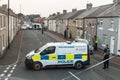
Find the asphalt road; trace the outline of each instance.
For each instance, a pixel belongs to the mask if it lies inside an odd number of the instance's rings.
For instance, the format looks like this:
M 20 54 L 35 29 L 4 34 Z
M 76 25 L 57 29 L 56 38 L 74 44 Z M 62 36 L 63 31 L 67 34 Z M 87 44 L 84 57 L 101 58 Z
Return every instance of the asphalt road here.
M 41 34 L 41 31 L 33 30 L 23 30 L 22 35 L 22 42 L 20 52 L 20 56 L 18 62 L 18 63 L 12 65 L 2 66 L 0 68 L 0 76 L 4 76 L 5 75 L 5 77 L 0 78 L 0 80 L 120 80 L 120 74 L 119 76 L 120 71 L 119 69 L 114 67 L 111 64 L 110 68 L 105 70 L 103 69 L 102 68 L 103 65 L 100 65 L 87 71 L 84 71 L 85 69 L 79 70 L 75 70 L 75 69 L 71 67 L 67 68 L 60 67 L 48 68 L 38 71 L 30 70 L 26 69 L 24 65 L 25 55 L 32 50 L 36 49 L 40 47 L 49 42 L 55 42 L 56 40 L 52 38 L 45 33 L 46 34 Z M 99 62 L 100 61 L 98 61 L 94 59 L 94 56 L 91 56 L 91 65 L 86 67 L 86 69 L 89 67 Z M 4 75 L 3 74 L 4 72 Z

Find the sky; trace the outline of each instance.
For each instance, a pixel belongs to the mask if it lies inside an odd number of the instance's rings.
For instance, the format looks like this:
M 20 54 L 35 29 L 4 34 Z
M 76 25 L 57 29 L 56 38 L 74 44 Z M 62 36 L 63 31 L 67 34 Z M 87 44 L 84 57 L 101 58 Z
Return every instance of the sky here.
M 59 12 L 62 13 L 64 8 L 66 10 L 68 11 L 66 12 L 71 12 L 72 10 L 72 9 L 76 8 L 78 10 L 87 8 L 86 7 L 86 3 L 91 3 L 93 4 L 93 8 L 94 7 L 102 5 L 109 4 L 113 2 L 113 0 L 10 0 L 10 8 L 13 9 L 14 12 L 16 13 L 20 13 L 20 12 L 26 15 L 29 14 L 39 14 L 43 17 L 47 17 L 51 14 Z M 9 0 L 0 0 L 0 5 L 5 4 L 9 3 L 7 1 Z

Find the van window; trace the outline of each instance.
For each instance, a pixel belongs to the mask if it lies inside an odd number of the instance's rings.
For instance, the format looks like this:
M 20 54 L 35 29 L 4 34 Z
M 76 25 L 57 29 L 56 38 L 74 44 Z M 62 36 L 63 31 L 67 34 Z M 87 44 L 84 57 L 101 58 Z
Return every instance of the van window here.
M 50 54 L 55 53 L 55 46 L 51 46 L 47 48 L 40 53 L 42 55 Z

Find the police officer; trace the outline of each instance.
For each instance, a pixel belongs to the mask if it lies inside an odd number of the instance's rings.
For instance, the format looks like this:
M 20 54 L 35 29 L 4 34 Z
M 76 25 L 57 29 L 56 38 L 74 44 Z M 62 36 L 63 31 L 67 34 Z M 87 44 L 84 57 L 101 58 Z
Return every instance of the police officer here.
M 94 50 L 97 50 L 98 39 L 97 36 L 94 36 Z
M 108 44 L 107 44 L 104 50 L 104 56 L 103 60 L 104 60 L 108 59 L 110 54 L 110 50 L 108 46 Z M 104 66 L 103 69 L 109 68 L 109 60 L 108 60 L 104 62 Z

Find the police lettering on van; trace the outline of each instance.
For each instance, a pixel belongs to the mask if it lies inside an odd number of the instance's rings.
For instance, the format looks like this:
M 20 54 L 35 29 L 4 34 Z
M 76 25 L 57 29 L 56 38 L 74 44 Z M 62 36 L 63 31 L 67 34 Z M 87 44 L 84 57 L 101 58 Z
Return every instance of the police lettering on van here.
M 36 70 L 40 70 L 40 69 L 45 67 L 48 66 L 54 65 L 58 66 L 62 65 L 62 66 L 66 65 L 70 65 L 76 68 L 76 69 L 80 69 L 84 66 L 90 63 L 90 61 L 88 51 L 88 44 L 83 42 L 70 42 L 72 43 L 68 42 L 57 42 L 53 43 L 48 43 L 39 49 L 31 51 L 31 52 L 26 55 L 25 64 L 26 68 L 32 68 Z

